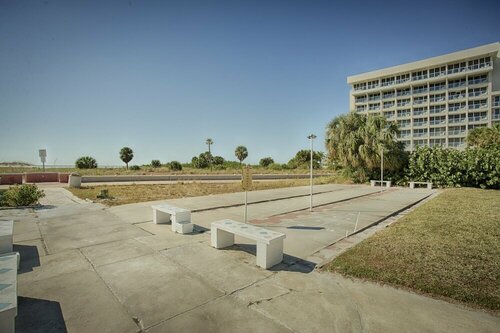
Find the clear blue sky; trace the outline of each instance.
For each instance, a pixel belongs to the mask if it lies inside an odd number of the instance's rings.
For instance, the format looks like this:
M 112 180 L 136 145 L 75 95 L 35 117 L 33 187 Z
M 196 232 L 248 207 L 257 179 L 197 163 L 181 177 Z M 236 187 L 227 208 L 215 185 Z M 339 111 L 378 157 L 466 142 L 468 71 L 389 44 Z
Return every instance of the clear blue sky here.
M 22 161 L 39 163 L 38 148 L 48 148 L 48 164 L 72 164 L 78 156 L 91 155 L 102 165 L 120 165 L 118 150 L 129 145 L 135 152 L 134 164 L 148 163 L 151 159 L 187 161 L 206 149 L 205 138 L 214 139 L 213 153 L 233 160 L 236 145 L 246 145 L 249 151 L 248 162 L 256 163 L 263 156 L 273 156 L 277 162 L 287 162 L 297 150 L 308 147 L 307 135 L 312 131 L 318 135 L 317 145 L 323 150 L 325 126 L 335 116 L 348 111 L 348 93 L 347 76 L 493 42 L 500 41 L 500 1 L 240 1 L 30 1 L 0 0 L 0 161 Z

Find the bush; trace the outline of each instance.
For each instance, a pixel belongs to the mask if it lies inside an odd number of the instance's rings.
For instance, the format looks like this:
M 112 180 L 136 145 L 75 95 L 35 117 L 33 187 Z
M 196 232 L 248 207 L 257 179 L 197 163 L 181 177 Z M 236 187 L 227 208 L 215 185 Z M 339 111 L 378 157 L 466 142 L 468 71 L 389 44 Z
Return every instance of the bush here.
M 182 169 L 182 164 L 180 162 L 176 161 L 171 161 L 169 164 L 169 168 L 173 171 L 181 171 Z
M 27 206 L 31 205 L 38 204 L 40 198 L 45 196 L 44 190 L 39 190 L 37 186 L 33 184 L 24 184 L 19 186 L 17 185 L 9 187 L 9 189 L 3 193 L 1 200 L 1 205 L 10 207 Z
M 132 165 L 130 168 L 130 170 L 140 170 L 141 169 L 140 166 L 136 165 Z
M 500 146 L 486 148 L 469 148 L 463 151 L 459 151 L 454 149 L 436 147 L 432 148 L 426 147 L 419 147 L 410 154 L 408 169 L 406 173 L 409 181 L 420 181 L 431 182 L 439 186 L 449 187 L 460 186 L 468 186 L 486 188 L 500 188 Z
M 157 159 L 151 161 L 151 166 L 155 168 L 157 168 L 161 167 L 161 163 L 160 160 L 155 160 Z
M 96 160 L 92 157 L 88 156 L 84 156 L 79 158 L 78 158 L 75 163 L 76 168 L 83 169 L 90 169 L 97 168 L 97 164 Z
M 200 169 L 204 168 L 208 168 L 213 160 L 211 153 L 207 152 L 203 153 L 202 153 L 197 157 L 193 157 L 192 160 L 192 164 L 194 168 L 200 168 Z
M 274 160 L 270 157 L 266 157 L 264 158 L 263 158 L 259 161 L 259 165 L 262 167 L 267 167 L 272 164 L 274 164 Z
M 215 156 L 212 161 L 212 164 L 215 166 L 223 166 L 225 162 L 224 158 L 220 156 Z
M 267 167 L 271 170 L 275 171 L 279 171 L 283 170 L 283 166 L 281 164 L 277 163 L 271 163 L 273 164 L 269 164 Z M 262 166 L 262 165 L 260 162 L 259 164 Z
M 297 152 L 295 157 L 288 162 L 288 166 L 290 169 L 303 168 L 307 169 L 310 168 L 310 161 L 311 157 L 310 154 L 310 150 L 301 150 Z M 324 156 L 323 152 L 315 151 L 313 153 L 313 168 L 316 169 L 320 168 L 322 160 L 323 160 Z

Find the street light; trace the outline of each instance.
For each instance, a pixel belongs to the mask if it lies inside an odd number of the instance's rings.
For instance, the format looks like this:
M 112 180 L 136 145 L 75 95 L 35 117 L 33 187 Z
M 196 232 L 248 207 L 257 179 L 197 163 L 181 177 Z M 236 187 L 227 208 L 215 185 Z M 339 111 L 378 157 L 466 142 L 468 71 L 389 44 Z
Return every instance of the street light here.
M 317 136 L 313 134 L 311 134 L 307 137 L 310 141 L 310 206 L 309 210 L 312 211 L 313 205 L 313 141 Z

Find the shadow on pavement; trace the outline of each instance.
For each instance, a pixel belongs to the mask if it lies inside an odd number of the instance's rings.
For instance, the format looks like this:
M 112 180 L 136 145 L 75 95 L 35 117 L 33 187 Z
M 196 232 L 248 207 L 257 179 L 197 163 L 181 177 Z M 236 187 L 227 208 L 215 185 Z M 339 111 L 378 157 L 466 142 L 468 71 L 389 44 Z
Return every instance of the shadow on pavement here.
M 62 312 L 59 302 L 33 298 L 18 296 L 18 313 L 16 319 L 16 333 L 20 332 L 41 333 L 45 332 L 49 333 L 67 333 L 67 330 Z
M 306 226 L 290 226 L 285 228 L 290 229 L 308 230 L 322 230 L 326 228 L 322 227 Z
M 20 267 L 17 274 L 20 274 L 32 271 L 34 267 L 39 267 L 40 265 L 39 255 L 38 248 L 32 245 L 23 245 L 13 244 L 13 251 L 19 252 L 20 256 Z
M 293 256 L 284 253 L 283 260 L 280 264 L 276 265 L 269 269 L 271 271 L 285 271 L 305 273 L 309 273 L 313 271 L 316 266 L 316 264 L 312 262 Z M 238 250 L 246 252 L 256 256 L 256 244 L 236 244 L 232 246 L 224 249 Z

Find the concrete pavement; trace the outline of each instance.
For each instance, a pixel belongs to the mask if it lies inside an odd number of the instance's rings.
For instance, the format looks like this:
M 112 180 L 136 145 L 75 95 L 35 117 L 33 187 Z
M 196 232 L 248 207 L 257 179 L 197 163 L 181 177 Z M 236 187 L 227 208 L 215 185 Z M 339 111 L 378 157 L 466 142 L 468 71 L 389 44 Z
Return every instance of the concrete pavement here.
M 500 326 L 499 318 L 477 310 L 389 287 L 313 270 L 316 251 L 353 231 L 394 213 L 432 193 L 432 191 L 396 189 L 380 194 L 369 187 L 326 185 L 314 202 L 325 205 L 312 212 L 305 211 L 291 212 L 308 206 L 308 197 L 300 197 L 308 188 L 282 189 L 250 193 L 253 201 L 266 201 L 250 205 L 251 222 L 286 233 L 285 248 L 286 262 L 268 271 L 256 267 L 253 245 L 237 238 L 238 245 L 220 251 L 211 247 L 209 232 L 181 235 L 172 233 L 169 225 L 152 225 L 150 203 L 108 208 L 76 199 L 64 189 L 48 187 L 43 209 L 0 210 L 0 217 L 14 219 L 15 249 L 21 252 L 21 268 L 19 276 L 19 313 L 17 319 L 17 332 L 217 332 L 423 332 L 497 332 Z M 208 227 L 211 221 L 221 218 L 241 218 L 241 194 L 180 199 L 168 202 L 202 210 L 192 215 L 200 230 Z M 211 209 L 223 205 L 229 207 Z

